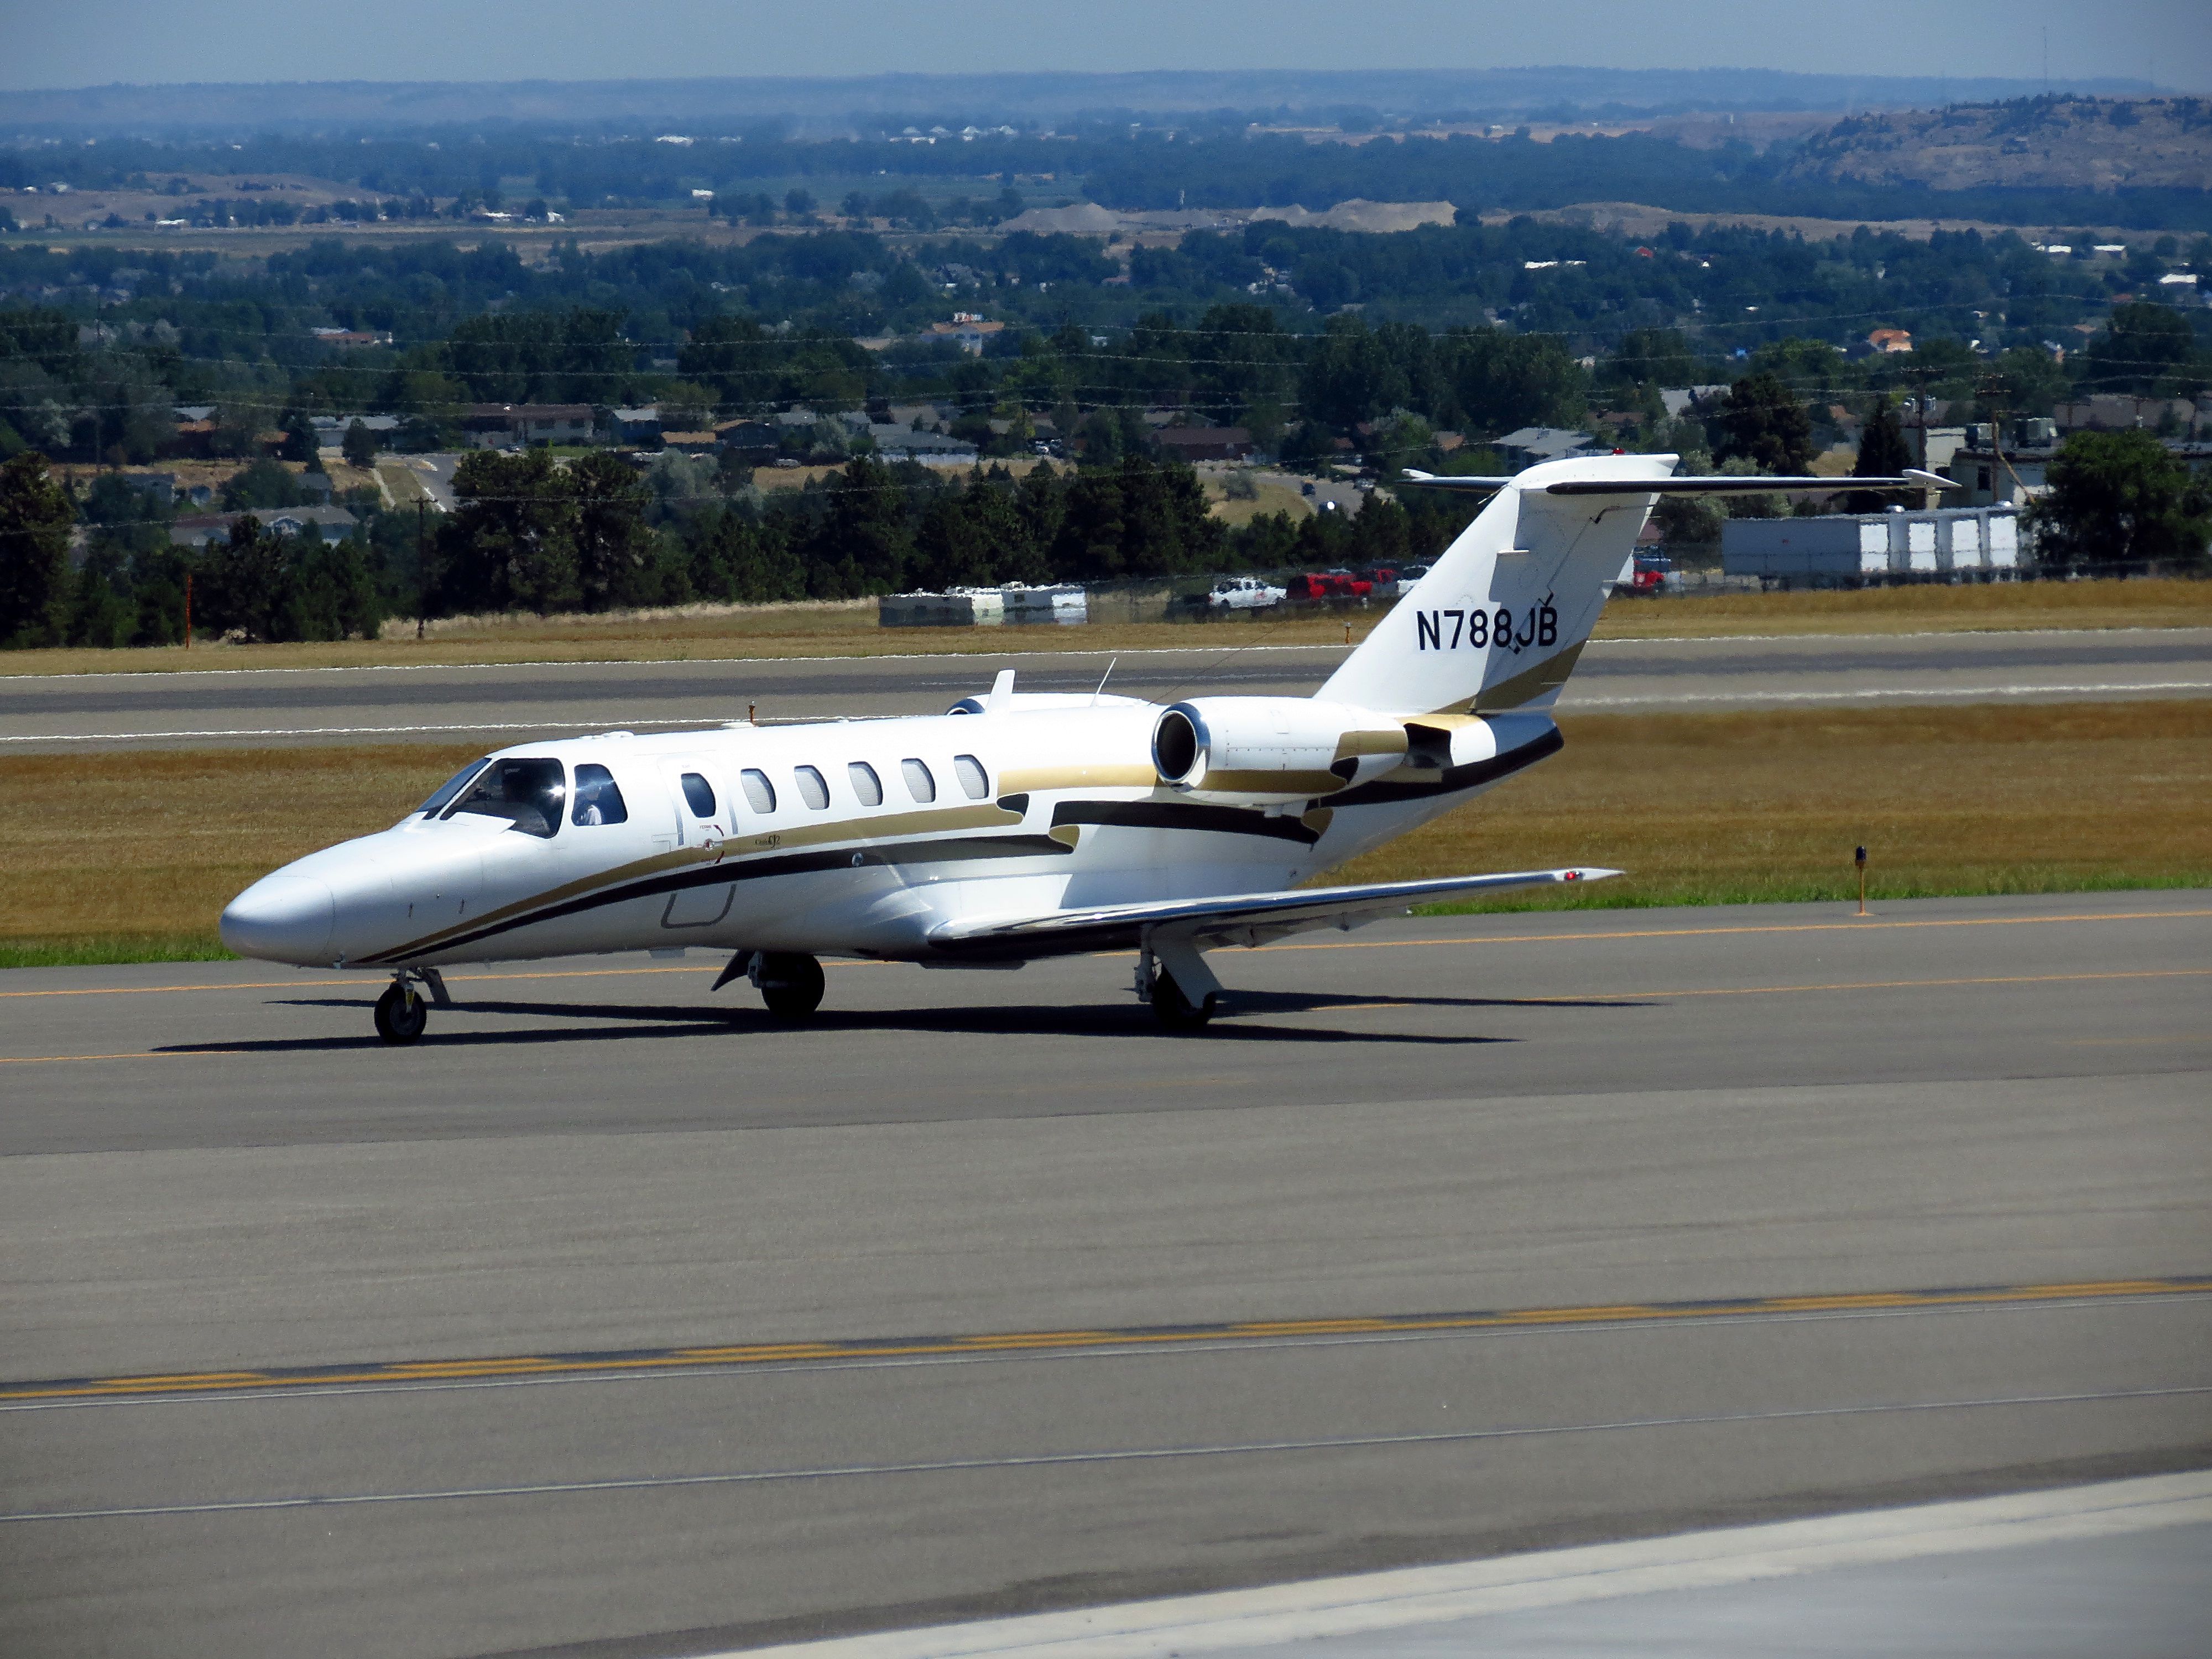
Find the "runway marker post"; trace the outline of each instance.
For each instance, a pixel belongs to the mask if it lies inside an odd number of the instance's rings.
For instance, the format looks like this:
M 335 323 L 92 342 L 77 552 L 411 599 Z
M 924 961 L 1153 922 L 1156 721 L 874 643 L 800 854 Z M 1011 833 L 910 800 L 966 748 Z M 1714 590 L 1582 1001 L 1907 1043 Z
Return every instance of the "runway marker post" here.
M 1855 859 L 1858 881 L 1858 902 L 1857 915 L 1866 916 L 1866 880 L 1868 854 L 1865 845 L 1859 845 L 1856 848 Z

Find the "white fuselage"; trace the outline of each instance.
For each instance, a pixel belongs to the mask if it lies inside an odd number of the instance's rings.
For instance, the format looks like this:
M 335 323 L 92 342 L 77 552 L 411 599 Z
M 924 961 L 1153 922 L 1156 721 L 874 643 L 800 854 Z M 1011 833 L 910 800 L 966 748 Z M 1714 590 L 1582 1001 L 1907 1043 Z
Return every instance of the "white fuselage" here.
M 1016 698 L 990 712 L 647 735 L 620 733 L 520 745 L 491 758 L 532 760 L 561 789 L 553 811 L 524 823 L 466 807 L 466 796 L 290 864 L 242 894 L 224 914 L 224 939 L 240 953 L 306 965 L 390 969 L 678 946 L 933 961 L 939 928 L 1076 908 L 1285 890 L 1394 837 L 1558 746 L 1554 728 L 1541 714 L 1462 722 L 1443 766 L 1406 764 L 1333 800 L 1249 807 L 1196 800 L 1160 781 L 1150 747 L 1160 707 L 1133 699 Z

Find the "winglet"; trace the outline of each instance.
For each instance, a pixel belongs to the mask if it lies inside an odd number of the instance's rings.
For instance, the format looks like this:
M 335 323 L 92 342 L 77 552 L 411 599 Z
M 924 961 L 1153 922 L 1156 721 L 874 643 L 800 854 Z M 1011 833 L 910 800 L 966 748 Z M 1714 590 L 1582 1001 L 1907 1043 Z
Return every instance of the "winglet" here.
M 988 715 L 1002 712 L 1011 707 L 1017 670 L 1007 668 L 999 672 L 981 711 Z

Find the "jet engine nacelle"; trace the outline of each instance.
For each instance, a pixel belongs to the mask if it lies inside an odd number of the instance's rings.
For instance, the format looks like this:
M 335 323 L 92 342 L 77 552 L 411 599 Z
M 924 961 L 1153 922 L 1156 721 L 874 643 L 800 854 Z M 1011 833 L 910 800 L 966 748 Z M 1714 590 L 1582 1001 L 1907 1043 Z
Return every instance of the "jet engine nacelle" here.
M 1181 702 L 1163 711 L 1155 726 L 1152 752 L 1161 782 L 1191 796 L 1251 804 L 1288 804 L 1323 797 L 1395 769 L 1405 759 L 1408 740 L 1404 724 L 1356 706 L 1302 698 L 1219 697 Z

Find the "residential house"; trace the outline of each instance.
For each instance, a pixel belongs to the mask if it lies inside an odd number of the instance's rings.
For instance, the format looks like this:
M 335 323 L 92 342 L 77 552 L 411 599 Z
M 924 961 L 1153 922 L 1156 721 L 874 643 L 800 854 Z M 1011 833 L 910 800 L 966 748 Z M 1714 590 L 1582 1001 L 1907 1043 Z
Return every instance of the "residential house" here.
M 228 540 L 232 526 L 239 520 L 251 515 L 259 520 L 264 529 L 280 535 L 301 536 L 311 533 L 322 540 L 343 540 L 359 524 L 352 512 L 324 505 L 260 509 L 252 513 L 233 512 L 179 516 L 170 526 L 172 544 L 195 549 Z
M 356 422 L 362 424 L 382 449 L 395 441 L 403 421 L 399 416 L 392 414 L 315 416 L 309 420 L 319 450 L 339 451 L 347 433 Z
M 587 444 L 593 441 L 593 408 L 584 404 L 491 404 L 471 405 L 465 411 L 462 424 L 470 447 L 497 448 Z
M 1604 453 L 1596 447 L 1591 434 L 1570 429 L 1528 427 L 1514 431 L 1496 441 L 1492 447 L 1508 465 L 1517 470 L 1548 461 L 1582 454 Z
M 1003 321 L 987 321 L 979 313 L 955 313 L 951 322 L 933 323 L 924 329 L 920 337 L 926 342 L 952 342 L 969 355 L 981 356 L 988 342 L 1004 332 L 1007 325 Z
M 1170 427 L 1158 431 L 1154 436 L 1164 450 L 1184 462 L 1244 460 L 1253 455 L 1255 446 L 1249 429 L 1240 426 L 1231 427 Z
M 1909 331 L 1890 327 L 1872 330 L 1864 340 L 1867 351 L 1869 355 L 1893 355 L 1910 354 L 1914 349 L 1912 337 Z
M 772 463 L 779 449 L 778 434 L 774 427 L 754 420 L 736 420 L 722 423 L 715 428 L 715 435 L 722 448 L 738 460 L 757 465 Z
M 631 408 L 613 408 L 609 410 L 609 430 L 613 442 L 627 445 L 652 444 L 661 440 L 663 434 L 659 405 L 646 405 Z

